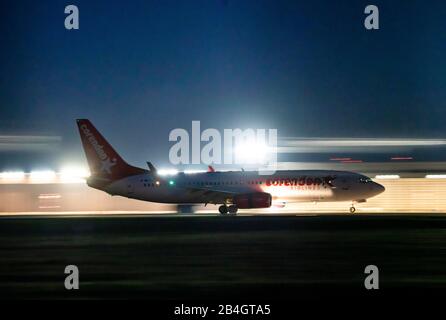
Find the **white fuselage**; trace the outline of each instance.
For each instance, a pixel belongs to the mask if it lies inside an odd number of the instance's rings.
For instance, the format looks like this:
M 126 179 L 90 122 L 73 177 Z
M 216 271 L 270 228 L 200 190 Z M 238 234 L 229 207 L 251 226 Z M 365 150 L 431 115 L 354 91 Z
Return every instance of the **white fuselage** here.
M 384 187 L 372 181 L 364 175 L 342 171 L 316 170 L 300 170 L 298 171 L 278 171 L 272 175 L 261 175 L 257 172 L 215 172 L 188 174 L 180 173 L 173 176 L 162 177 L 148 173 L 124 178 L 99 188 L 113 195 L 118 195 L 130 198 L 153 202 L 183 204 L 213 203 L 217 204 L 230 202 L 231 195 L 247 193 L 265 192 L 271 194 L 273 201 L 294 202 L 360 201 L 374 196 L 384 191 Z

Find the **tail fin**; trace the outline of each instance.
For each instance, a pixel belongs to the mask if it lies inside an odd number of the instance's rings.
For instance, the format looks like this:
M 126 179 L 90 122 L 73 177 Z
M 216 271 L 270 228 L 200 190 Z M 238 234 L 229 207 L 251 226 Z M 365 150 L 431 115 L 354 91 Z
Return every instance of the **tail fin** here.
M 91 177 L 109 180 L 111 181 L 120 179 L 132 175 L 141 174 L 147 172 L 146 170 L 132 166 L 126 163 L 121 157 L 98 131 L 88 119 L 78 119 L 77 123 L 81 138 L 82 143 L 91 173 Z

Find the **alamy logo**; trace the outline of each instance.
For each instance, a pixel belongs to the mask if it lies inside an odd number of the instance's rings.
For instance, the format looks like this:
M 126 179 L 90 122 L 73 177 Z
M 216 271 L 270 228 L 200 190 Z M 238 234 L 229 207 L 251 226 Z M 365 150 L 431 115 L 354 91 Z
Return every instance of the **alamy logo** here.
M 80 126 L 80 127 L 82 131 L 92 146 L 100 160 L 101 160 L 101 166 L 100 170 L 109 174 L 111 174 L 111 167 L 112 167 L 117 164 L 116 163 L 116 159 L 110 160 L 109 156 L 106 153 L 103 149 L 103 146 L 99 144 L 97 140 L 88 128 L 87 125 L 84 124 Z
M 79 270 L 77 266 L 75 265 L 69 265 L 65 267 L 64 273 L 67 274 L 66 279 L 65 277 L 64 285 L 67 290 L 71 290 L 73 289 L 78 290 L 79 288 Z
M 252 166 L 258 168 L 260 174 L 270 174 L 274 173 L 277 167 L 277 129 L 224 129 L 222 134 L 217 129 L 209 128 L 201 131 L 200 126 L 200 121 L 192 121 L 192 132 L 191 137 L 185 129 L 179 128 L 173 129 L 169 135 L 169 140 L 176 143 L 170 148 L 169 157 L 170 162 L 175 165 L 182 164 L 234 164 L 241 166 Z
M 367 290 L 375 289 L 379 289 L 379 270 L 377 266 L 375 265 L 369 265 L 365 267 L 364 273 L 369 275 L 364 279 L 364 285 Z
M 69 15 L 65 18 L 64 25 L 67 30 L 78 30 L 79 28 L 79 10 L 77 6 L 75 5 L 68 5 L 67 7 L 66 5 L 64 12 Z

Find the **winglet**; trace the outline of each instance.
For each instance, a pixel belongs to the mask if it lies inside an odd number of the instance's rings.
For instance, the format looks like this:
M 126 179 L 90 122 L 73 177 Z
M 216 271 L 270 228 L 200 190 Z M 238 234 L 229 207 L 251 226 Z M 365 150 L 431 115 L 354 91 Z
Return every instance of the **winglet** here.
M 207 172 L 215 172 L 215 169 L 210 165 L 209 164 Z
M 157 170 L 151 162 L 147 162 L 147 164 L 151 173 L 156 175 L 157 174 Z

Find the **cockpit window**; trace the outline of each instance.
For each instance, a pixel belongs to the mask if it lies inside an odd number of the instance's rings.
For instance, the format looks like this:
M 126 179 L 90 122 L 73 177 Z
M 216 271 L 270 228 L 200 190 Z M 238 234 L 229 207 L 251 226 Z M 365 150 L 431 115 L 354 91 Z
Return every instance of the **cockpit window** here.
M 359 180 L 360 183 L 369 183 L 373 181 L 369 178 L 367 177 L 361 177 Z

